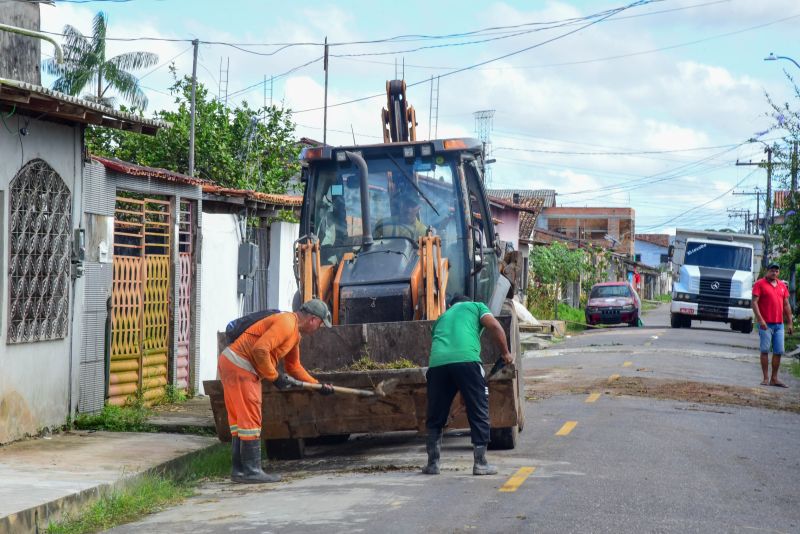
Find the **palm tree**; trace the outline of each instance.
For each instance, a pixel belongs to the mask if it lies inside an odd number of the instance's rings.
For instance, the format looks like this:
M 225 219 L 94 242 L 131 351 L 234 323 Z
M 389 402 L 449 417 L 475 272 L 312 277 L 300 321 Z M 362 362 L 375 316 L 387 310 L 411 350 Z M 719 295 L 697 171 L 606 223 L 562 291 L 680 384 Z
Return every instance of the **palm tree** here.
M 140 86 L 138 78 L 127 71 L 150 67 L 158 63 L 158 55 L 148 52 L 127 52 L 106 60 L 106 42 L 107 20 L 106 14 L 101 11 L 94 17 L 92 36 L 90 40 L 71 25 L 65 25 L 64 60 L 62 64 L 57 64 L 53 58 L 45 61 L 45 69 L 49 74 L 58 76 L 52 88 L 57 91 L 76 96 L 88 85 L 94 90 L 91 94 L 84 94 L 84 98 L 110 107 L 114 106 L 116 99 L 107 95 L 108 89 L 113 89 L 134 106 L 145 110 L 148 100 Z

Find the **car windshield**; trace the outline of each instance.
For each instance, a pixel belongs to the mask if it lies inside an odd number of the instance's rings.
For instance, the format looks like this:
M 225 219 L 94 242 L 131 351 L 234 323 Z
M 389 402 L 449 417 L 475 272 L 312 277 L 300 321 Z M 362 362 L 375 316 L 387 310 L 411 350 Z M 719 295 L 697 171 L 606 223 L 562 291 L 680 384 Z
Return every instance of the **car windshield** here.
M 752 250 L 746 247 L 718 244 L 698 242 L 687 242 L 684 264 L 688 265 L 746 271 L 750 271 L 752 263 Z
M 628 287 L 623 285 L 617 286 L 598 286 L 593 288 L 591 292 L 590 298 L 605 298 L 624 297 L 628 298 L 631 296 Z

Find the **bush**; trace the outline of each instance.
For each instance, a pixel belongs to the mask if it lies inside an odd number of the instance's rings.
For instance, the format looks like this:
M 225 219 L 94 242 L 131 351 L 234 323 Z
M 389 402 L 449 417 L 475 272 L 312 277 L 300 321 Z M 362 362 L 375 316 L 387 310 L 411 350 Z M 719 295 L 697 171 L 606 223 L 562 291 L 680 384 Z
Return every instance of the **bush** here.
M 106 405 L 100 413 L 94 414 L 80 414 L 75 418 L 74 426 L 79 429 L 86 430 L 102 430 L 118 432 L 149 432 L 154 431 L 154 427 L 147 423 L 147 419 L 151 412 L 147 408 L 140 404 L 122 406 Z

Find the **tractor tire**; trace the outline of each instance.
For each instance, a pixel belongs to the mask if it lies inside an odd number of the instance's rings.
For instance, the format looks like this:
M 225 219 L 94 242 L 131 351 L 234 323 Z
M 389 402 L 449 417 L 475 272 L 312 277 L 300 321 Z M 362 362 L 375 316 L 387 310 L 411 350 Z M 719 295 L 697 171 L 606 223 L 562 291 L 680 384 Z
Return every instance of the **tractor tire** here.
M 281 460 L 295 460 L 304 458 L 305 454 L 305 442 L 302 437 L 297 439 L 284 439 L 264 440 L 265 447 L 268 459 Z
M 517 426 L 511 426 L 513 427 L 495 428 L 490 429 L 490 441 L 488 445 L 488 449 L 493 450 L 510 450 L 516 447 L 518 438 L 519 430 Z
M 345 443 L 349 440 L 351 434 L 348 433 L 344 434 L 326 435 L 313 438 L 309 438 L 305 439 L 306 445 L 337 445 Z

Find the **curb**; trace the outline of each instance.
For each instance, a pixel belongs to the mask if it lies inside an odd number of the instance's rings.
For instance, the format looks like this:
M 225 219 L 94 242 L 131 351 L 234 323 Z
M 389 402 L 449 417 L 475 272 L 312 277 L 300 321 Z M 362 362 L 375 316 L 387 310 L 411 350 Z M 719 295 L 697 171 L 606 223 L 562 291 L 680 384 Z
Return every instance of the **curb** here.
M 116 491 L 120 491 L 130 486 L 145 476 L 157 474 L 173 473 L 178 472 L 194 457 L 220 445 L 218 442 L 182 455 L 138 473 L 131 475 L 122 475 L 120 479 L 115 482 L 102 484 L 23 510 L 11 514 L 0 518 L 0 534 L 38 534 L 46 532 L 50 523 L 64 518 L 98 501 L 103 497 Z

